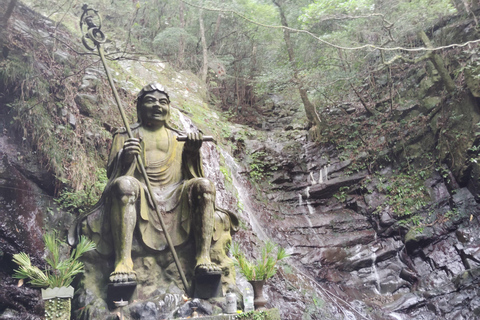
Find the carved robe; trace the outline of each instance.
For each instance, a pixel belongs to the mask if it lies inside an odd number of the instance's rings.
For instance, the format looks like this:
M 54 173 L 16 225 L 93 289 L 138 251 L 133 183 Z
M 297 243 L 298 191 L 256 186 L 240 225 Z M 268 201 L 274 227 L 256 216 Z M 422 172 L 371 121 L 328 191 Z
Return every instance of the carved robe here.
M 145 158 L 143 143 L 141 143 L 142 149 L 141 156 L 154 193 L 153 198 L 149 195 L 142 175 L 135 160 L 129 168 L 122 168 L 121 160 L 124 142 L 128 137 L 125 131 L 115 134 L 108 162 L 107 173 L 109 180 L 100 200 L 91 212 L 80 218 L 79 231 L 93 239 L 97 244 L 97 250 L 103 254 L 111 254 L 113 247 L 113 243 L 111 234 L 109 213 L 111 208 L 110 187 L 111 183 L 118 177 L 127 175 L 135 177 L 141 184 L 141 192 L 136 203 L 137 217 L 137 226 L 142 242 L 148 247 L 155 250 L 163 250 L 168 246 L 156 212 L 151 201 L 156 201 L 162 213 L 163 220 L 175 246 L 183 243 L 187 240 L 190 233 L 192 208 L 190 207 L 189 190 L 193 179 L 204 177 L 200 152 L 191 153 L 183 150 L 184 142 L 178 142 L 174 131 L 167 129 L 168 135 L 168 150 L 165 158 L 152 161 Z M 215 223 L 217 229 L 230 230 L 231 225 L 229 217 L 232 213 L 223 212 L 216 212 Z M 143 129 L 140 124 L 132 125 L 132 132 L 135 138 L 143 139 Z M 234 217 L 236 224 L 238 224 L 238 219 Z M 226 225 L 220 226 L 219 222 Z

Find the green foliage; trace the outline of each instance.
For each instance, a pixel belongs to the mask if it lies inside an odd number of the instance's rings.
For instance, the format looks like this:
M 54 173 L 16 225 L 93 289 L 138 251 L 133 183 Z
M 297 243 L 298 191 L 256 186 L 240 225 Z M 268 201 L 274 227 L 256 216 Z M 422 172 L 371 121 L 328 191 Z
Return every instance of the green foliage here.
M 372 12 L 374 8 L 374 0 L 316 0 L 310 4 L 304 9 L 304 13 L 298 18 L 300 22 L 307 23 L 311 23 L 323 17 L 328 15 L 343 14 L 358 14 L 368 12 Z
M 264 311 L 257 311 L 254 310 L 236 315 L 235 319 L 254 320 L 267 320 L 267 313 Z
M 302 320 L 318 319 L 316 318 L 323 313 L 323 306 L 325 305 L 325 301 L 321 298 L 314 294 L 312 298 L 312 303 L 307 306 L 305 311 L 303 315 L 302 316 Z M 323 318 L 327 318 L 327 315 L 323 315 L 326 316 Z
M 191 50 L 195 47 L 197 39 L 191 35 L 185 30 L 181 28 L 175 27 L 171 27 L 166 29 L 165 29 L 156 35 L 152 43 L 154 49 L 157 54 L 163 57 L 164 56 L 166 57 L 178 54 L 180 49 L 180 39 L 183 39 L 184 43 L 185 49 Z
M 85 186 L 85 188 L 78 191 L 73 191 L 66 187 L 54 201 L 59 204 L 62 209 L 72 212 L 83 212 L 87 210 L 93 206 L 98 200 L 105 187 L 108 180 L 105 169 L 99 168 L 96 171 L 96 178 L 93 184 Z
M 274 276 L 277 271 L 276 264 L 280 261 L 288 257 L 289 257 L 284 248 L 280 247 L 269 241 L 262 245 L 260 258 L 254 261 L 249 261 L 241 250 L 238 243 L 233 243 L 230 248 L 233 258 L 234 265 L 239 267 L 241 273 L 246 277 L 248 281 L 266 280 Z
M 259 182 L 272 175 L 272 171 L 277 171 L 278 168 L 274 162 L 265 151 L 257 151 L 250 154 L 248 161 L 249 169 L 249 174 L 253 181 Z
M 342 186 L 344 187 L 340 187 L 338 192 L 333 195 L 338 201 L 343 203 L 346 202 L 348 195 L 349 187 L 347 186 Z
M 231 172 L 230 174 L 229 169 L 223 166 L 222 167 L 221 165 L 220 170 L 224 176 L 226 181 L 230 183 L 232 183 Z
M 83 272 L 83 264 L 79 259 L 85 253 L 94 249 L 95 247 L 94 243 L 86 238 L 85 236 L 81 236 L 79 243 L 72 251 L 68 257 L 64 259 L 60 258 L 61 247 L 66 244 L 58 240 L 56 232 L 44 234 L 44 241 L 47 252 L 46 262 L 48 267 L 42 271 L 37 267 L 32 265 L 30 258 L 27 254 L 23 252 L 13 255 L 13 261 L 20 266 L 15 271 L 13 277 L 17 279 L 27 279 L 32 286 L 44 288 L 65 287 L 69 286 L 77 274 Z
M 401 173 L 394 175 L 388 179 L 388 182 L 384 181 L 378 184 L 377 187 L 380 192 L 384 192 L 387 196 L 387 203 L 393 210 L 398 217 L 407 216 L 417 213 L 421 209 L 426 206 L 430 198 L 425 186 L 425 175 L 423 170 L 413 172 Z
M 30 57 L 26 54 L 20 57 L 11 55 L 10 59 L 0 60 L 0 83 L 3 83 L 6 87 L 11 86 L 15 86 L 18 82 L 30 77 L 33 71 L 33 65 Z

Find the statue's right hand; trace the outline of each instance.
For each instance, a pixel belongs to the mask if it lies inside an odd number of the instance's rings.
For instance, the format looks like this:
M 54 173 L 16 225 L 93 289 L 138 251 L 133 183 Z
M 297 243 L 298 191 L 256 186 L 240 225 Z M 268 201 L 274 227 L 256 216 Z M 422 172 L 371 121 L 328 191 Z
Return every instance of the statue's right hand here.
M 140 144 L 140 140 L 136 138 L 130 138 L 125 141 L 123 148 L 124 153 L 123 156 L 123 164 L 126 165 L 130 165 L 134 160 L 136 156 L 136 155 L 140 154 L 141 150 Z

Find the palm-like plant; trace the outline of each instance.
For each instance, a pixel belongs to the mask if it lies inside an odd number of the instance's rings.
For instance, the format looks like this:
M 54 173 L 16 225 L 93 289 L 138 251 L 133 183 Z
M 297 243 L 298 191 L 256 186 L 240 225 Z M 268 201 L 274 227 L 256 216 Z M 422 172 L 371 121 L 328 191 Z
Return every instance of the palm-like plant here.
M 43 288 L 66 287 L 70 285 L 76 275 L 83 272 L 84 263 L 78 260 L 84 253 L 95 248 L 95 244 L 82 235 L 76 247 L 72 251 L 69 257 L 65 259 L 60 259 L 60 250 L 62 242 L 57 237 L 56 233 L 48 233 L 44 235 L 44 242 L 47 249 L 47 255 L 46 260 L 47 264 L 47 268 L 43 271 L 32 264 L 29 255 L 23 252 L 13 255 L 13 261 L 19 265 L 19 268 L 15 270 L 13 277 L 19 279 L 29 279 L 29 283 L 33 286 Z
M 230 248 L 235 265 L 239 267 L 241 273 L 250 281 L 266 280 L 272 277 L 277 271 L 276 265 L 279 261 L 291 256 L 286 253 L 285 249 L 272 243 L 274 242 L 267 241 L 261 249 L 261 253 L 260 258 L 254 261 L 249 261 L 239 247 L 239 243 L 234 243 Z

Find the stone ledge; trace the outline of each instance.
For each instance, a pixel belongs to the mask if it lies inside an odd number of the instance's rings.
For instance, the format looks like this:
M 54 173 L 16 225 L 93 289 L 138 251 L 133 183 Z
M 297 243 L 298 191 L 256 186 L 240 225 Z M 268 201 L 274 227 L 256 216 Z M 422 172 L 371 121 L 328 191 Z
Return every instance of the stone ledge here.
M 265 312 L 265 317 L 259 318 L 266 320 L 281 320 L 279 309 L 273 308 L 264 310 L 238 314 L 226 314 L 210 316 L 201 316 L 201 320 L 250 320 L 257 319 L 257 315 L 262 312 Z M 176 320 L 195 319 L 191 317 L 186 318 L 180 318 Z

